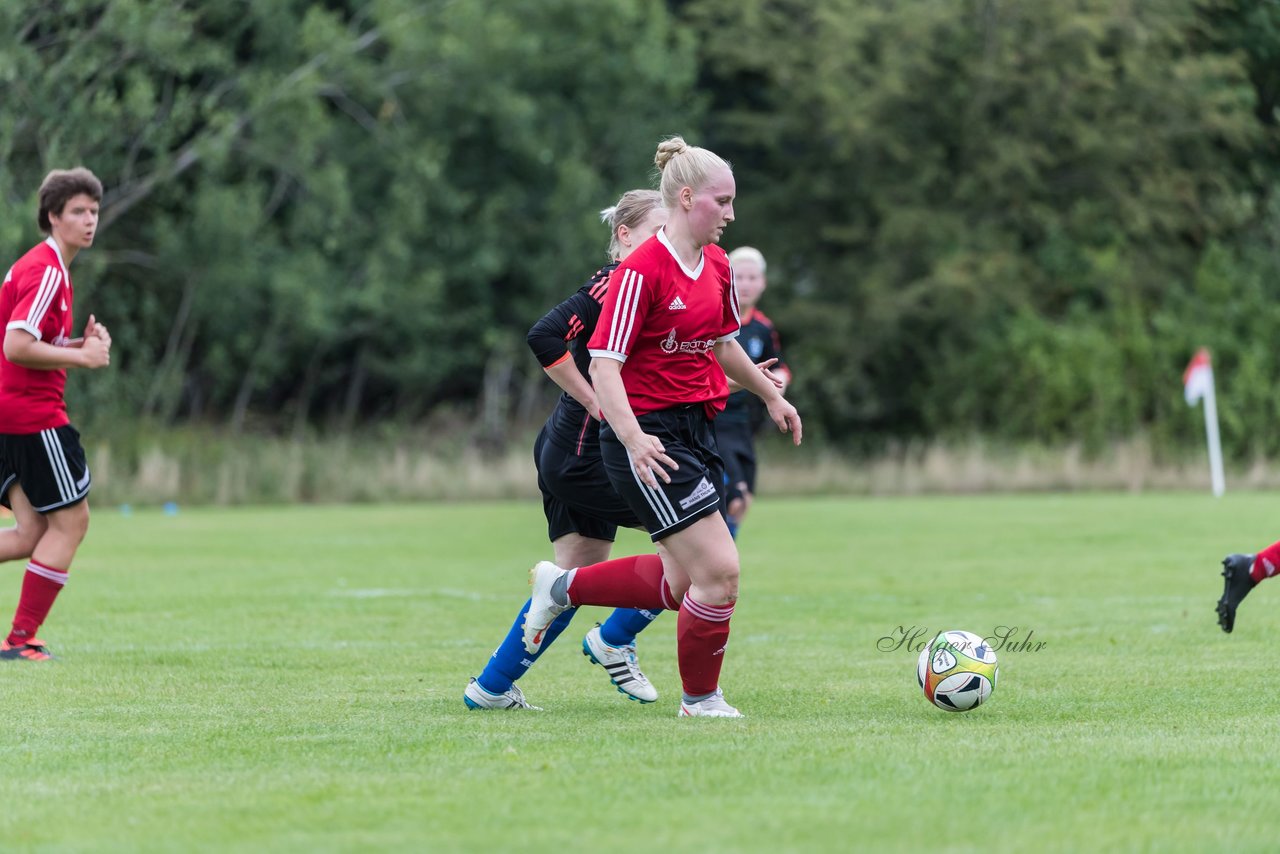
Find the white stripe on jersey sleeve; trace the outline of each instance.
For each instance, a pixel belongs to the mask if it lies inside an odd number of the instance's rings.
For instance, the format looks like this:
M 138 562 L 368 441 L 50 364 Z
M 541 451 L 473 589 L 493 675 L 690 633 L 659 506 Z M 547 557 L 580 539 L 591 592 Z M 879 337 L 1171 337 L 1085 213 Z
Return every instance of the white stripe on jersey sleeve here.
M 738 297 L 736 287 L 736 278 L 731 265 L 730 267 L 729 294 L 731 307 L 735 321 L 741 326 L 741 318 Z
M 25 321 L 11 321 L 8 328 L 21 328 L 33 334 L 39 341 L 42 337 L 39 328 L 45 314 L 59 290 L 62 279 L 62 272 L 55 267 L 49 266 L 45 270 L 42 280 Z
M 635 325 L 638 304 L 641 294 L 644 279 L 643 275 L 635 271 L 630 271 L 634 276 L 635 284 L 627 306 L 628 320 L 622 339 L 618 343 L 618 350 L 622 351 L 627 345 Z
M 46 268 L 43 279 L 27 319 L 35 326 L 39 324 L 58 292 L 62 277 L 61 271 L 57 268 L 51 266 Z
M 637 289 L 635 271 L 627 270 L 624 274 L 622 285 L 615 307 L 614 315 L 612 319 L 610 340 L 607 348 L 620 353 L 625 340 L 625 332 L 630 315 L 630 308 L 633 295 Z
M 589 354 L 595 357 L 610 358 L 625 362 L 627 355 L 624 349 L 634 327 L 635 318 L 643 284 L 643 276 L 634 270 L 626 270 L 619 288 L 610 327 L 610 333 L 605 349 L 588 349 Z
M 611 351 L 615 349 L 615 343 L 619 335 L 626 299 L 631 282 L 631 271 L 624 271 L 622 280 L 618 289 L 618 295 L 614 305 L 614 313 L 610 320 L 610 333 L 605 347 Z

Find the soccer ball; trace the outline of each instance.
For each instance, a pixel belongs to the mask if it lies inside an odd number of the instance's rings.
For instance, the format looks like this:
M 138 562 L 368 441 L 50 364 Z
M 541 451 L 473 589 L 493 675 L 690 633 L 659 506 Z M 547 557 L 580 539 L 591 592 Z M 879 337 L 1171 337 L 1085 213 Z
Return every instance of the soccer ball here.
M 921 652 L 917 666 L 917 680 L 926 698 L 937 707 L 950 711 L 965 711 L 975 708 L 989 698 L 996 685 L 998 674 L 997 658 L 993 649 L 977 635 L 965 631 L 952 630 L 939 633 Z

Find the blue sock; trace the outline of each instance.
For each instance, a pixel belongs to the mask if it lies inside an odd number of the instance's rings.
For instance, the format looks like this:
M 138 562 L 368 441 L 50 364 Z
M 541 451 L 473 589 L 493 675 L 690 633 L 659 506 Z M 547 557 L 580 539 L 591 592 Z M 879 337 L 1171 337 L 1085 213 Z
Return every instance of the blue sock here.
M 735 540 L 738 532 L 738 523 L 732 520 L 726 519 L 727 525 L 730 532 L 732 538 Z
M 662 613 L 662 609 L 644 610 L 617 608 L 601 626 L 601 637 L 607 643 L 613 646 L 628 646 L 634 644 L 636 636 L 651 624 L 656 617 Z
M 502 694 L 509 690 L 514 682 L 524 675 L 533 664 L 567 626 L 576 612 L 576 608 L 572 608 L 559 615 L 547 630 L 538 653 L 531 655 L 524 648 L 522 627 L 525 615 L 531 605 L 531 599 L 522 606 L 510 630 L 490 659 L 484 670 L 477 679 L 481 688 L 493 694 Z

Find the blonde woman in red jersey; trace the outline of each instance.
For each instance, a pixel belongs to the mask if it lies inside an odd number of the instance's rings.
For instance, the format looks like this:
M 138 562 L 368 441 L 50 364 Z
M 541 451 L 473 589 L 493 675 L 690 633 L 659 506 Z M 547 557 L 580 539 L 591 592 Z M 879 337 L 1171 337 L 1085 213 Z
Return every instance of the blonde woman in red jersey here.
M 611 482 L 644 523 L 659 552 L 567 570 L 543 561 L 531 570 L 532 600 L 524 625 L 524 645 L 531 654 L 539 650 L 548 626 L 567 608 L 582 605 L 677 609 L 677 645 L 683 692 L 681 716 L 741 717 L 738 710 L 726 702 L 718 682 L 735 601 L 738 597 L 739 563 L 736 546 L 719 511 L 724 472 L 710 424 L 729 396 L 726 376 L 763 399 L 770 418 L 799 445 L 802 433 L 801 418 L 770 378 L 756 368 L 736 340 L 740 321 L 729 260 L 717 243 L 733 215 L 736 187 L 730 166 L 718 156 L 675 137 L 660 143 L 655 160 L 670 221 L 614 271 L 599 323 L 589 343 L 593 384 L 605 421 L 600 430 L 602 455 Z
M 79 251 L 93 245 L 102 193 L 102 183 L 86 168 L 50 172 L 40 187 L 37 223 L 48 238 L 30 250 L 9 270 L 0 289 L 0 318 L 6 326 L 0 362 L 0 501 L 13 510 L 17 525 L 0 533 L 0 561 L 29 557 L 12 629 L 0 645 L 0 660 L 45 661 L 52 657 L 36 634 L 65 583 L 74 554 L 88 529 L 89 514 L 87 500 L 91 479 L 78 432 L 69 424 L 63 396 L 67 368 L 101 368 L 109 365 L 111 340 L 107 329 L 90 315 L 82 339 L 72 338 L 72 284 L 67 270 Z
M 564 392 L 536 440 L 533 453 L 556 565 L 575 566 L 607 561 L 618 527 L 640 527 L 640 521 L 611 484 L 603 467 L 599 439 L 599 409 L 588 377 L 590 360 L 586 345 L 597 324 L 613 269 L 668 221 L 659 192 L 639 188 L 624 193 L 615 205 L 601 212 L 602 219 L 610 224 L 609 264 L 597 271 L 577 292 L 551 310 L 530 329 L 527 341 L 546 372 Z M 566 627 L 575 614 L 572 609 L 561 614 L 546 631 L 538 653 L 528 654 L 523 646 L 522 631 L 527 602 L 482 671 L 464 688 L 464 701 L 469 709 L 533 709 L 516 683 Z M 604 669 L 620 693 L 642 703 L 655 702 L 658 694 L 639 667 L 635 646 L 636 635 L 662 612 L 656 610 L 616 609 L 605 622 L 590 630 L 581 642 L 584 655 Z

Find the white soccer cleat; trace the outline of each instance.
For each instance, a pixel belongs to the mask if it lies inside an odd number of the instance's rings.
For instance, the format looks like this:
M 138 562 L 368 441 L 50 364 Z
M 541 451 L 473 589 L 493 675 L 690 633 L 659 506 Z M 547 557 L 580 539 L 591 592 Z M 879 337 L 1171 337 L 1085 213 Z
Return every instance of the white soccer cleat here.
M 472 677 L 464 692 L 464 701 L 468 709 L 475 710 L 500 709 L 506 710 L 519 709 L 542 711 L 540 707 L 534 706 L 528 703 L 519 687 L 513 684 L 507 692 L 500 694 L 493 694 L 481 687 L 476 678 Z
M 718 688 L 712 696 L 697 702 L 682 702 L 680 707 L 679 716 L 701 716 L 735 718 L 745 717 L 738 710 L 727 703 L 724 698 L 722 690 Z
M 551 589 L 554 582 L 567 572 L 551 562 L 541 561 L 530 570 L 530 583 L 532 587 L 531 602 L 523 623 L 523 645 L 528 654 L 536 654 L 540 649 L 544 639 L 546 630 L 558 616 L 570 607 L 556 604 L 551 595 Z
M 601 635 L 601 627 L 597 625 L 587 633 L 583 641 L 583 654 L 594 663 L 603 667 L 617 690 L 632 699 L 644 703 L 653 703 L 658 697 L 658 693 L 638 667 L 635 645 L 616 647 L 605 642 Z

